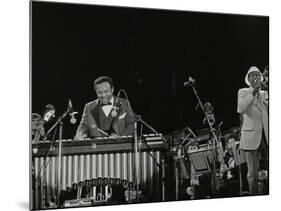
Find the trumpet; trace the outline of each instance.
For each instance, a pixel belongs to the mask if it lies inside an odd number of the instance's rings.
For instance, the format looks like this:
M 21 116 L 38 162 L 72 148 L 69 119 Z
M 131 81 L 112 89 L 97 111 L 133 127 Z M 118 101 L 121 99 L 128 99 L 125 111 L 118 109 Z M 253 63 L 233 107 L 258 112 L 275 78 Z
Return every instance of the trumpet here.
M 266 66 L 263 72 L 262 73 L 263 76 L 268 78 L 269 74 L 269 66 Z
M 263 78 L 264 78 L 263 82 L 261 82 L 261 89 L 264 90 L 268 90 L 269 88 L 268 81 L 269 83 L 269 68 L 267 65 L 262 73 Z
M 258 85 L 260 91 L 261 90 L 268 90 L 269 85 L 268 87 L 269 76 L 268 65 L 261 74 L 261 76 L 263 79 L 261 82 L 261 78 L 259 78 L 255 79 L 253 83 L 254 85 Z

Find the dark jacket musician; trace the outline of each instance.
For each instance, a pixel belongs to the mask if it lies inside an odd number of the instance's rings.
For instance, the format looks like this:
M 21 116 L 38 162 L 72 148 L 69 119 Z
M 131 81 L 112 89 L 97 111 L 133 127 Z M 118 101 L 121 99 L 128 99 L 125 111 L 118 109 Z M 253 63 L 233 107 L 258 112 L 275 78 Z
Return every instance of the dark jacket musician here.
M 94 87 L 98 98 L 95 100 L 90 102 L 85 105 L 82 117 L 75 136 L 74 140 L 82 140 L 88 137 L 110 136 L 117 137 L 127 135 L 133 135 L 134 129 L 134 116 L 131 111 L 129 102 L 123 98 L 117 99 L 114 95 L 113 97 L 114 88 L 112 79 L 106 76 L 101 76 L 94 81 Z

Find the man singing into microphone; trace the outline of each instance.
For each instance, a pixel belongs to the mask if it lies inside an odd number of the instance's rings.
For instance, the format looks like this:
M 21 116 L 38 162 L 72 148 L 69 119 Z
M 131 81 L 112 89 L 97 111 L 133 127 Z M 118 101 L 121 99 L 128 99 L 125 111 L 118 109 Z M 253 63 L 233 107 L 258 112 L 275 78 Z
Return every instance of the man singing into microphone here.
M 257 67 L 252 66 L 248 71 L 245 78 L 245 81 L 249 88 L 243 88 L 238 91 L 238 104 L 237 109 L 238 113 L 243 114 L 243 124 L 241 129 L 241 133 L 240 148 L 244 151 L 248 169 L 247 177 L 249 186 L 249 191 L 252 196 L 258 194 L 258 172 L 260 167 L 268 169 L 268 102 L 268 92 L 261 90 L 263 78 L 263 76 Z M 262 153 L 264 158 L 264 166 L 259 166 L 259 153 Z
M 82 140 L 88 137 L 111 136 L 116 137 L 126 135 L 133 135 L 134 131 L 134 117 L 132 113 L 127 109 L 130 108 L 129 103 L 124 99 L 113 96 L 114 89 L 113 82 L 111 78 L 106 76 L 101 76 L 94 81 L 94 87 L 98 98 L 95 100 L 90 102 L 85 105 L 82 117 L 75 136 L 74 140 Z

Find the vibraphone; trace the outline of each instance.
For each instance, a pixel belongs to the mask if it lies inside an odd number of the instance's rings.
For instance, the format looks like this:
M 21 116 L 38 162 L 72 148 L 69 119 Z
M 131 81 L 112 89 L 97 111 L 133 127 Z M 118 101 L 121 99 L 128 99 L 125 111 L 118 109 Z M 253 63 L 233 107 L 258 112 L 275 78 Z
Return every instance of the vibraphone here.
M 91 183 L 93 188 L 93 181 L 106 181 L 102 183 L 107 185 L 109 180 L 116 179 L 130 184 L 133 189 L 136 175 L 135 170 L 134 139 L 129 136 L 116 139 L 112 138 L 97 138 L 89 140 L 80 141 L 62 140 L 62 149 L 60 179 L 58 179 L 58 148 L 59 144 L 57 140 L 52 146 L 50 141 L 41 142 L 32 145 L 32 166 L 33 172 L 32 189 L 33 209 L 41 209 L 53 207 L 58 207 L 56 203 L 58 184 L 62 193 L 73 189 L 77 189 L 77 200 L 81 195 L 81 190 L 82 184 Z M 144 193 L 148 193 L 154 197 L 150 200 L 156 201 L 160 201 L 162 192 L 161 181 L 162 177 L 161 168 L 165 159 L 161 159 L 163 152 L 167 150 L 167 145 L 162 139 L 160 135 L 144 135 L 142 142 L 139 141 L 140 159 L 139 179 L 139 190 Z M 98 197 L 96 196 L 95 191 L 87 195 L 95 201 L 106 201 L 111 194 L 107 191 Z

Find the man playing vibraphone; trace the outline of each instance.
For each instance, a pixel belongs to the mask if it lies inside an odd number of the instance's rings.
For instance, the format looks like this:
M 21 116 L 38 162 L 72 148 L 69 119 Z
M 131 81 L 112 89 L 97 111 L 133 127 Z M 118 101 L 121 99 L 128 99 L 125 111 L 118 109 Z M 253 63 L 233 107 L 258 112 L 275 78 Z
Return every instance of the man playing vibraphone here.
M 130 135 L 133 135 L 134 129 L 134 117 L 131 111 L 129 113 L 127 108 L 131 108 L 128 101 L 122 98 L 118 98 L 113 95 L 114 89 L 113 82 L 111 78 L 106 76 L 101 76 L 94 81 L 94 87 L 98 98 L 97 99 L 86 104 L 84 108 L 83 114 L 74 139 L 77 140 L 82 140 L 88 137 L 112 136 L 114 137 Z
M 134 131 L 134 117 L 128 101 L 122 98 L 117 97 L 113 95 L 114 87 L 112 79 L 106 76 L 100 76 L 94 82 L 94 88 L 98 98 L 86 104 L 84 108 L 82 117 L 74 138 L 74 140 L 84 140 L 87 138 L 104 137 L 117 138 L 123 136 L 133 135 Z M 95 167 L 100 164 L 94 162 L 95 174 L 97 176 L 92 179 L 93 195 L 94 200 L 101 201 L 106 201 L 109 203 L 123 203 L 125 199 L 124 191 L 117 191 L 115 181 L 121 179 L 121 166 L 116 166 L 116 172 L 111 171 L 107 173 L 100 169 Z M 111 165 L 110 170 L 112 170 L 112 163 L 116 157 L 117 160 L 121 158 L 121 154 L 114 156 L 112 153 L 110 156 L 106 154 L 102 155 L 101 154 L 96 157 L 99 160 L 96 162 L 101 162 L 101 158 L 103 160 L 102 165 L 106 165 L 101 168 L 109 168 L 108 165 Z M 83 186 L 83 182 L 80 182 L 78 189 L 82 194 Z M 119 172 L 119 176 L 115 173 Z M 108 178 L 109 176 L 110 180 L 107 182 Z M 111 190 L 107 189 L 111 186 Z M 85 183 L 89 182 L 87 179 Z M 111 198 L 107 201 L 109 196 Z M 104 173 L 109 175 L 103 175 Z

